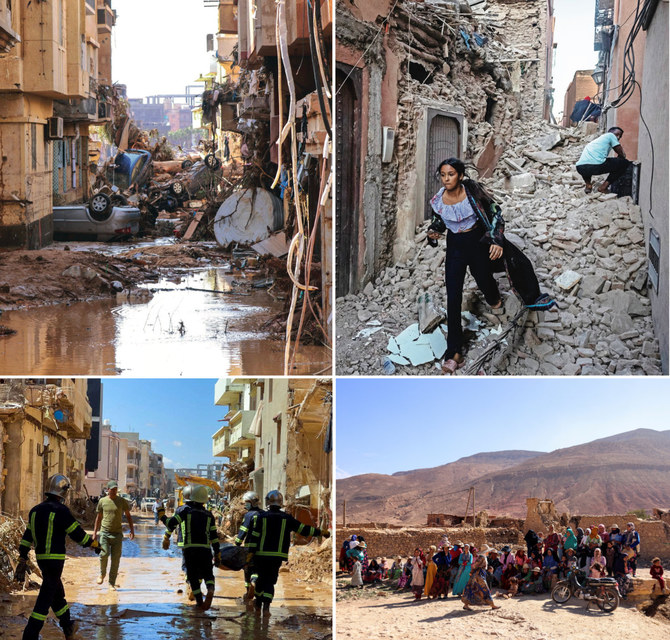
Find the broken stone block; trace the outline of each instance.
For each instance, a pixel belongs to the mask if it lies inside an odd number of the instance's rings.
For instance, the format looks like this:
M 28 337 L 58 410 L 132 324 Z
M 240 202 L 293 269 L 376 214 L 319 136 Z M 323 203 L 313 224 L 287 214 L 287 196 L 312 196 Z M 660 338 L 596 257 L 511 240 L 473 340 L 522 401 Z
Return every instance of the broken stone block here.
M 509 189 L 516 192 L 529 193 L 534 193 L 536 189 L 536 180 L 534 175 L 530 173 L 521 173 L 510 177 L 508 181 Z
M 574 287 L 582 278 L 582 276 L 576 272 L 571 270 L 567 270 L 555 279 L 555 283 L 563 290 L 568 291 Z
M 580 294 L 585 297 L 594 298 L 596 295 L 601 293 L 606 282 L 606 278 L 596 275 L 589 275 L 584 277 L 580 286 Z
M 560 132 L 555 131 L 547 134 L 543 136 L 533 139 L 532 143 L 540 149 L 544 151 L 548 151 L 556 146 L 561 142 L 562 138 Z
M 525 155 L 539 163 L 544 164 L 549 164 L 549 165 L 558 163 L 562 159 L 560 155 L 547 151 L 524 151 Z
M 62 272 L 62 276 L 66 276 L 78 278 L 82 278 L 86 280 L 90 280 L 94 278 L 98 275 L 97 272 L 89 267 L 79 264 L 74 264 L 69 267 Z
M 373 295 L 374 289 L 373 285 L 371 281 L 369 281 L 365 286 L 363 290 L 363 294 L 368 297 L 370 297 Z

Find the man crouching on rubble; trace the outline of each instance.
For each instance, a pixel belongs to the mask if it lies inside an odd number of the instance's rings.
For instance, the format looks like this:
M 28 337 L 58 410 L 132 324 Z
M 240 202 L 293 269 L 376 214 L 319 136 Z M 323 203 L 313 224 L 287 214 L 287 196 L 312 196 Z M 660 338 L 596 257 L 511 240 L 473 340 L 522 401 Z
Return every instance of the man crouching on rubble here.
M 627 159 L 620 142 L 624 132 L 620 127 L 612 127 L 604 134 L 587 144 L 576 164 L 577 171 L 585 181 L 585 190 L 587 194 L 592 192 L 593 186 L 591 180 L 593 175 L 609 173 L 608 177 L 598 188 L 599 193 L 605 193 L 610 185 L 624 175 L 631 163 Z M 610 150 L 614 150 L 618 157 L 608 158 Z
M 255 588 L 255 607 L 257 612 L 262 610 L 264 614 L 269 615 L 269 607 L 273 599 L 275 586 L 281 564 L 288 560 L 288 554 L 291 531 L 307 537 L 319 536 L 330 537 L 329 529 L 324 530 L 304 524 L 282 510 L 283 502 L 283 495 L 277 489 L 268 493 L 266 497 L 267 510 L 252 517 L 251 540 L 256 542 L 253 563 L 257 577 Z
M 99 555 L 100 547 L 98 542 L 84 531 L 67 507 L 63 504 L 70 486 L 69 480 L 65 475 L 57 474 L 50 477 L 47 483 L 46 497 L 45 501 L 32 508 L 29 515 L 28 526 L 20 543 L 19 558 L 14 577 L 15 581 L 21 582 L 25 580 L 28 553 L 34 544 L 37 563 L 42 573 L 43 581 L 33 611 L 30 616 L 22 637 L 23 640 L 37 640 L 51 608 L 56 616 L 67 640 L 74 639 L 77 625 L 71 618 L 61 577 L 65 561 L 65 538 L 66 534 L 83 547 L 91 547 Z

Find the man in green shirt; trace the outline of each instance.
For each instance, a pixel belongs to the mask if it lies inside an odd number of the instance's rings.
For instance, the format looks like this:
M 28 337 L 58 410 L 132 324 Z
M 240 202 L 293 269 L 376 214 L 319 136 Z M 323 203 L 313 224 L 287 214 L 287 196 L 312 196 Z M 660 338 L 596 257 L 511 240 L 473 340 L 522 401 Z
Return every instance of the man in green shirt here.
M 122 530 L 122 517 L 124 513 L 130 529 L 129 539 L 134 540 L 134 526 L 128 502 L 118 495 L 118 483 L 112 480 L 107 484 L 108 496 L 100 499 L 97 506 L 97 514 L 93 534 L 94 540 L 100 530 L 99 542 L 102 549 L 100 556 L 100 576 L 96 582 L 101 585 L 106 575 L 108 560 L 111 555 L 111 562 L 109 574 L 109 590 L 116 590 L 116 583 L 122 548 L 123 535 Z

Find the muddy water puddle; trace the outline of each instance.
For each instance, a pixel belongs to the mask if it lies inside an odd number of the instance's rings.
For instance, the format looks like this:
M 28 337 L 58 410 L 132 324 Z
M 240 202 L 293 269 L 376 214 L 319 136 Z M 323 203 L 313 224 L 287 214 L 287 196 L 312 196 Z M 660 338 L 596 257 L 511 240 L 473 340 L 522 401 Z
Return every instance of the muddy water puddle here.
M 231 638 L 237 640 L 326 640 L 332 636 L 332 592 L 329 585 L 300 583 L 294 580 L 289 573 L 281 571 L 270 616 L 260 616 L 243 604 L 240 597 L 245 590 L 242 572 L 215 570 L 216 590 L 212 608 L 202 613 L 186 600 L 181 569 L 181 553 L 173 544 L 167 552 L 161 548 L 163 526 L 138 522 L 135 540 L 124 539 L 117 591 L 109 591 L 105 582 L 99 587 L 95 582 L 99 565 L 98 557 L 78 557 L 67 561 L 63 575 L 67 597 L 73 616 L 80 624 L 79 638 L 90 640 L 129 640 L 162 638 L 178 640 Z M 4 596 L 0 606 L 0 638 L 19 638 L 34 604 L 36 591 L 24 595 Z M 42 635 L 43 640 L 63 639 L 62 633 L 50 615 Z
M 283 374 L 283 342 L 270 337 L 262 325 L 282 310 L 282 305 L 263 289 L 239 290 L 234 282 L 244 279 L 239 274 L 231 275 L 223 267 L 183 271 L 178 282 L 165 278 L 143 287 L 152 294 L 84 302 L 2 313 L 2 323 L 18 333 L 0 339 L 0 358 L 3 373 L 7 375 L 84 375 L 108 375 L 155 376 L 160 377 Z M 306 346 L 300 349 L 294 374 L 316 373 L 330 366 L 330 355 L 325 347 Z

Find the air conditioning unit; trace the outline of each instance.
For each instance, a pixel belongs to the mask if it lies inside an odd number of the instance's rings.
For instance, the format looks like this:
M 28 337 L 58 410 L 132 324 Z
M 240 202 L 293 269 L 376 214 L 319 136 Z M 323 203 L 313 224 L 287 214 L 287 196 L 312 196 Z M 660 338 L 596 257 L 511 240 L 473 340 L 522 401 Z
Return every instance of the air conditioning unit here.
M 64 122 L 62 117 L 52 117 L 48 119 L 48 139 L 63 139 L 63 126 Z
M 382 163 L 388 163 L 392 161 L 393 152 L 394 148 L 394 142 L 395 132 L 393 128 L 387 127 L 383 127 L 383 140 L 382 157 L 381 159 Z

